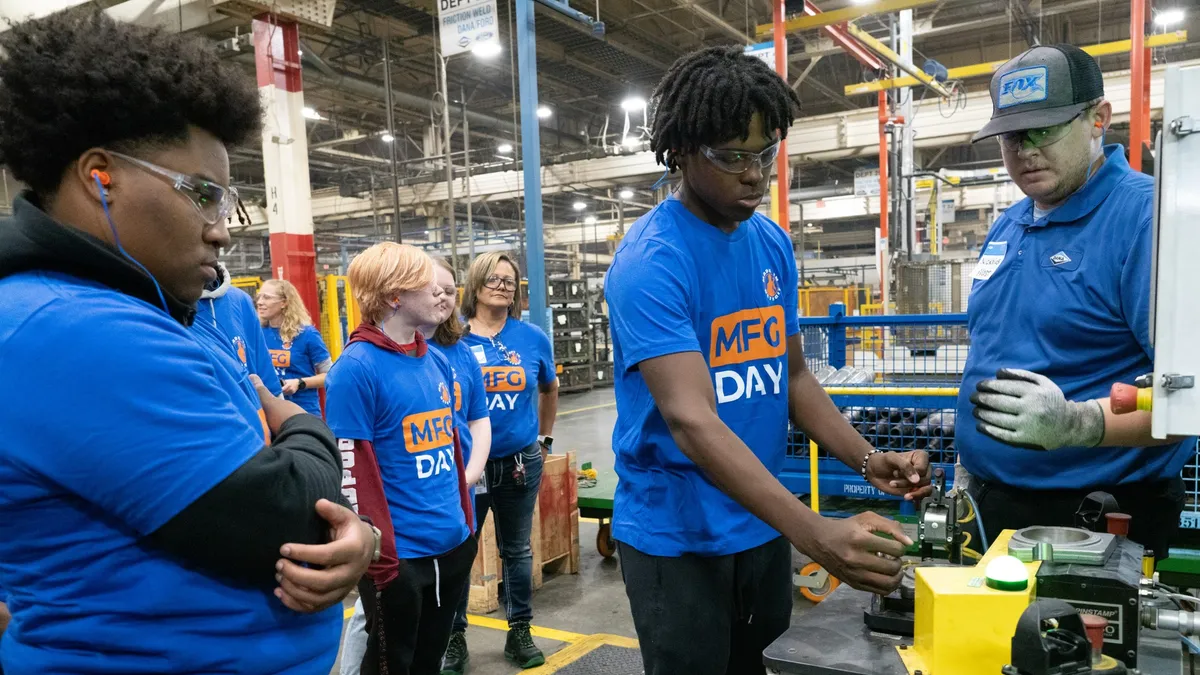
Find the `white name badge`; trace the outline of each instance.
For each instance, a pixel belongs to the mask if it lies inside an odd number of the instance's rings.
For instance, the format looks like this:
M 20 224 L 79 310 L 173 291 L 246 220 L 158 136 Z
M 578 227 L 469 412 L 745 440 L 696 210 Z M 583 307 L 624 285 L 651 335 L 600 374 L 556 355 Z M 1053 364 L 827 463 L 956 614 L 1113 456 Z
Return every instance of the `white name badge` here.
M 976 280 L 987 280 L 991 278 L 1006 256 L 1007 250 L 1007 242 L 991 242 L 986 247 L 982 255 L 979 260 L 974 272 L 972 278 Z
M 471 350 L 477 361 L 480 365 L 486 364 L 486 353 L 484 347 L 480 345 L 472 345 Z

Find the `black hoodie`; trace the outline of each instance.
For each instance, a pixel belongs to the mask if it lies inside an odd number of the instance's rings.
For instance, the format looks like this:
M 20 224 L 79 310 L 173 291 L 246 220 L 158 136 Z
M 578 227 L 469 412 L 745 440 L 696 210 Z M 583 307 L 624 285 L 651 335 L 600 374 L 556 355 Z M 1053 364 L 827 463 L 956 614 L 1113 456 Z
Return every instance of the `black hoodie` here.
M 345 504 L 341 493 L 342 461 L 333 435 L 321 420 L 305 413 L 285 421 L 276 437 L 233 473 L 147 537 L 148 542 L 178 557 L 185 563 L 241 583 L 274 586 L 275 565 L 283 543 L 319 544 L 328 542 L 329 525 L 316 514 L 315 503 L 322 498 Z M 149 276 L 103 241 L 54 220 L 40 209 L 35 198 L 27 192 L 15 200 L 13 218 L 0 222 L 0 278 L 35 270 L 63 273 L 106 285 L 118 292 L 161 306 L 155 283 Z M 171 317 L 189 327 L 196 309 L 162 292 Z

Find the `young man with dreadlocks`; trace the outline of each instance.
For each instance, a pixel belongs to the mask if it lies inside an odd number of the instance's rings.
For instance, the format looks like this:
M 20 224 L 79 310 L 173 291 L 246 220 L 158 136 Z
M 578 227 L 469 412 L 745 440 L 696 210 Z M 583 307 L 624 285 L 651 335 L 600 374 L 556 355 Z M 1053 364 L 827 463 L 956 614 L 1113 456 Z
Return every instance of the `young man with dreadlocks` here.
M 886 594 L 899 583 L 901 553 L 910 541 L 896 523 L 869 512 L 843 521 L 823 518 L 806 507 L 777 480 L 788 440 L 788 420 L 882 491 L 912 499 L 928 491 L 929 460 L 925 452 L 883 453 L 872 448 L 843 418 L 805 364 L 798 322 L 797 269 L 788 231 L 755 212 L 767 190 L 779 145 L 790 127 L 799 101 L 790 87 L 761 61 L 745 55 L 740 47 L 714 47 L 681 58 L 666 75 L 653 95 L 653 143 L 658 161 L 683 177 L 673 195 L 633 224 L 616 253 L 605 283 L 615 351 L 617 421 L 613 439 L 618 477 L 613 527 L 647 675 L 763 672 L 761 651 L 788 628 L 791 612 L 792 544 L 824 566 L 832 575 L 856 587 Z

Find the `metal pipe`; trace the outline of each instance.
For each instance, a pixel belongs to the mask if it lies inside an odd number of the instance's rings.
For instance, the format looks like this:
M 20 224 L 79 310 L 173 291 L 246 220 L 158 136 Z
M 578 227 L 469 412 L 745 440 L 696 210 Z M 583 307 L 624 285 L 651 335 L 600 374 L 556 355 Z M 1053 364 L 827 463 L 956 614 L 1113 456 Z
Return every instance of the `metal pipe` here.
M 1200 634 L 1200 613 L 1180 610 L 1172 610 L 1158 609 L 1156 618 L 1149 614 L 1153 609 L 1147 607 L 1147 613 L 1143 618 L 1149 627 L 1163 630 L 1176 631 L 1183 635 L 1195 635 Z
M 950 94 L 943 86 L 921 70 L 916 68 L 910 64 L 906 64 L 901 56 L 880 41 L 851 23 L 847 23 L 846 30 L 849 34 L 864 43 L 874 51 L 913 77 L 940 96 L 948 98 Z
M 557 0 L 535 0 L 540 4 L 546 7 L 554 10 L 565 16 L 590 27 L 593 35 L 598 37 L 605 35 L 605 23 L 587 15 L 571 7 L 565 2 L 560 2 Z
M 451 154 L 452 138 L 447 77 L 447 69 L 448 59 L 439 54 L 436 59 L 440 67 L 440 86 L 443 99 L 443 122 L 446 183 L 447 194 L 446 209 L 451 246 L 452 266 L 457 273 L 457 233 L 455 207 L 454 201 L 453 166 Z
M 381 38 L 383 59 L 385 104 L 387 108 L 386 120 L 389 134 L 392 139 L 392 143 L 388 143 L 391 174 L 393 210 L 393 235 L 397 243 L 402 243 L 402 224 L 399 212 L 399 189 L 396 152 L 396 139 L 394 115 L 393 89 L 391 85 L 391 70 L 388 37 Z
M 901 134 L 900 173 L 899 171 L 901 217 L 904 223 L 904 249 L 910 257 L 915 247 L 915 228 L 914 181 L 912 177 L 915 136 L 913 130 L 913 90 L 909 88 L 900 89 L 901 114 L 905 122 Z M 902 62 L 899 67 L 914 69 L 913 60 L 913 9 L 905 9 L 899 13 L 899 19 L 897 23 L 899 52 Z
M 467 230 L 469 253 L 469 258 L 474 261 L 475 255 L 475 239 L 471 195 L 471 172 L 469 119 L 467 114 L 465 90 L 460 88 L 460 94 L 462 102 L 464 146 L 465 190 L 465 195 L 467 214 Z
M 888 185 L 888 165 L 889 157 L 887 132 L 886 128 L 889 117 L 887 93 L 880 91 L 878 96 L 879 151 L 878 158 L 880 185 L 880 248 L 878 265 L 880 284 L 881 301 L 884 315 L 888 313 L 889 286 L 888 271 L 889 214 Z
M 317 68 L 316 72 L 305 72 L 304 77 L 329 88 L 341 89 L 352 94 L 374 100 L 385 99 L 387 95 L 384 91 L 386 87 L 364 79 L 340 73 L 330 67 L 313 52 L 306 49 L 301 60 L 311 63 Z M 471 121 L 480 127 L 501 130 L 515 135 L 519 127 L 514 122 L 474 111 L 470 111 Z M 404 91 L 394 91 L 392 95 L 395 105 L 417 112 L 424 116 L 428 114 L 431 101 Z M 576 148 L 587 147 L 583 140 L 568 133 L 563 133 L 559 135 L 561 142 Z M 559 134 L 556 130 L 547 129 L 551 133 Z M 324 70 L 316 64 L 325 64 Z M 332 77 L 326 71 L 335 73 Z

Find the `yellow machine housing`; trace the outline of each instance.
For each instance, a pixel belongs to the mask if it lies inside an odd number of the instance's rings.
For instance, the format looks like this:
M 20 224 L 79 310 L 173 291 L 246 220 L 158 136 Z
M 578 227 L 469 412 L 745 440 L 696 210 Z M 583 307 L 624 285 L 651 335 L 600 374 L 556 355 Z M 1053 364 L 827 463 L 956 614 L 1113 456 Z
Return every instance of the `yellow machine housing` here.
M 988 563 L 997 556 L 1006 555 L 1012 531 L 1005 531 L 992 545 L 977 565 L 972 567 L 937 567 L 917 568 L 915 576 L 915 615 L 913 648 L 898 650 L 910 675 L 919 671 L 924 675 L 977 675 L 983 673 L 998 673 L 1011 659 L 1011 642 L 1019 618 L 1035 598 L 1036 576 L 1041 562 L 1026 563 L 1030 583 L 1024 591 L 1001 591 L 987 587 L 984 571 Z

